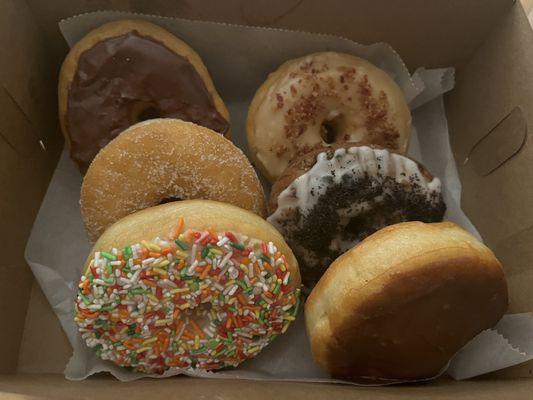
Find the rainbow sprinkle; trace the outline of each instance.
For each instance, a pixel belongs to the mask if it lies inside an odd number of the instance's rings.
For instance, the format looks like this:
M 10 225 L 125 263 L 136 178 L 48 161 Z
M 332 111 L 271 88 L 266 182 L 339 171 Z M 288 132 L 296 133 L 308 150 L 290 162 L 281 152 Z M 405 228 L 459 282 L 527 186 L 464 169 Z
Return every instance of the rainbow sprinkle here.
M 81 277 L 75 308 L 75 320 L 87 345 L 95 350 L 100 358 L 146 373 L 161 374 L 170 367 L 212 370 L 236 365 L 256 355 L 280 333 L 284 333 L 297 314 L 299 306 L 300 289 L 293 286 L 285 257 L 271 241 L 267 243 L 231 232 L 217 233 L 209 229 L 205 231 L 188 230 L 179 234 L 184 222 L 180 219 L 170 241 L 157 238 L 106 252 L 95 252 L 86 275 Z

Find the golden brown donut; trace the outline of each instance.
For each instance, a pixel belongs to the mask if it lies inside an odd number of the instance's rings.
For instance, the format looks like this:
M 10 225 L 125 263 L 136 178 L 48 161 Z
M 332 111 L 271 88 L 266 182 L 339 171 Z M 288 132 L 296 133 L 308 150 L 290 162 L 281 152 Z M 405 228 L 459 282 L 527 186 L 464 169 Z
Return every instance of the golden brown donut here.
M 229 112 L 216 90 L 209 74 L 199 55 L 185 43 L 161 27 L 142 20 L 123 20 L 105 24 L 90 32 L 71 48 L 61 68 L 58 91 L 60 124 L 73 159 L 84 173 L 98 151 L 127 127 L 143 120 L 161 117 L 183 119 L 205 126 L 229 137 Z
M 399 153 L 406 152 L 411 130 L 411 115 L 402 91 L 388 74 L 365 60 L 348 54 L 329 52 L 313 54 L 287 61 L 271 74 L 257 91 L 250 105 L 247 120 L 247 136 L 253 162 L 271 182 L 275 181 L 293 159 L 319 147 L 345 142 L 363 142 L 379 145 Z
M 406 222 L 387 227 L 370 236 L 357 246 L 337 259 L 329 268 L 313 290 L 305 305 L 306 325 L 314 358 L 318 364 L 338 378 L 359 382 L 390 382 L 415 380 L 433 377 L 441 371 L 456 352 L 478 333 L 495 325 L 505 312 L 508 305 L 507 285 L 502 267 L 491 250 L 457 225 L 449 222 L 429 224 L 418 222 Z
M 261 184 L 252 166 L 242 151 L 221 135 L 206 128 L 191 123 L 173 119 L 155 119 L 139 123 L 129 128 L 100 151 L 93 161 L 83 180 L 80 202 L 82 215 L 89 237 L 93 242 L 111 224 L 133 212 L 169 201 L 192 199 L 204 199 L 225 202 L 244 208 L 262 216 L 266 213 L 265 199 Z
M 169 203 L 143 210 L 128 216 L 113 225 L 99 238 L 86 262 L 75 304 L 75 321 L 85 342 L 101 358 L 140 372 L 159 374 L 170 368 L 212 370 L 235 365 L 256 355 L 278 335 L 285 332 L 299 310 L 300 278 L 297 262 L 290 249 L 276 230 L 259 216 L 231 205 L 212 201 L 193 200 Z
M 388 225 L 408 221 L 441 222 L 446 209 L 441 190 L 441 182 L 419 163 L 407 157 L 376 146 L 365 146 L 361 144 L 344 143 L 314 150 L 294 160 L 273 185 L 270 198 L 271 214 L 268 219 L 282 234 L 292 248 L 299 262 L 304 284 L 309 287 L 313 286 L 332 262 L 340 255 L 371 234 Z

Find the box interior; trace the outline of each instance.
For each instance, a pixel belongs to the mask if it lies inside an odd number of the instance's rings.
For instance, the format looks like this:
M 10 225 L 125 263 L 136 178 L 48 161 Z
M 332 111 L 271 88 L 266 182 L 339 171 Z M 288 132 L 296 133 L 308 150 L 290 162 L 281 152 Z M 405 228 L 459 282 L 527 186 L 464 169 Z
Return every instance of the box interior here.
M 452 145 L 463 184 L 463 207 L 488 244 L 502 261 L 507 271 L 511 297 L 510 313 L 532 311 L 533 300 L 527 291 L 533 280 L 533 250 L 528 246 L 533 240 L 533 211 L 529 205 L 533 197 L 528 167 L 533 161 L 533 150 L 528 139 L 528 128 L 532 123 L 533 77 L 529 72 L 533 63 L 533 33 L 520 4 L 510 0 L 396 1 L 377 0 L 335 1 L 328 6 L 328 17 L 323 16 L 324 3 L 318 0 L 269 1 L 265 0 L 220 2 L 204 0 L 176 2 L 131 0 L 91 1 L 59 0 L 52 3 L 35 0 L 0 0 L 0 43 L 5 59 L 0 66 L 0 104 L 4 113 L 0 123 L 0 175 L 3 191 L 0 201 L 0 213 L 3 224 L 0 238 L 9 250 L 0 265 L 6 279 L 0 280 L 0 310 L 9 323 L 0 334 L 0 393 L 52 395 L 51 384 L 57 397 L 75 392 L 109 394 L 119 387 L 136 395 L 153 391 L 192 394 L 199 389 L 197 379 L 180 378 L 163 381 L 145 380 L 126 386 L 101 376 L 80 384 L 65 381 L 61 374 L 70 354 L 69 345 L 54 315 L 24 260 L 24 247 L 63 144 L 57 120 L 56 89 L 58 70 L 67 49 L 57 27 L 59 19 L 90 11 L 110 9 L 233 23 L 294 29 L 340 35 L 362 43 L 385 41 L 395 48 L 412 71 L 417 67 L 456 66 L 456 88 L 445 98 Z M 518 379 L 532 375 L 533 363 L 526 363 L 476 380 L 460 383 L 442 379 L 431 384 L 379 389 L 358 389 L 336 385 L 281 383 L 272 384 L 271 392 L 265 392 L 261 383 L 239 382 L 238 391 L 231 381 L 209 381 L 201 383 L 204 393 L 225 393 L 241 396 L 259 395 L 266 397 L 281 393 L 315 396 L 331 392 L 340 398 L 357 395 L 361 398 L 384 399 L 399 393 L 413 399 L 431 394 L 435 398 L 453 395 L 462 398 L 500 398 L 503 392 L 518 398 L 525 394 L 530 381 Z

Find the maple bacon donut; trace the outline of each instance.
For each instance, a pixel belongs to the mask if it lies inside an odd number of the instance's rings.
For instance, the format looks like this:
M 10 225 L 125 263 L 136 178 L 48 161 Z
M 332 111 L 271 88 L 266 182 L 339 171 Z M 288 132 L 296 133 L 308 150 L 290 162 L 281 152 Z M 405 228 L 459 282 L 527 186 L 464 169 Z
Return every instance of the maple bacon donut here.
M 106 228 L 118 220 L 136 211 L 170 201 L 193 199 L 204 199 L 230 203 L 253 212 L 261 216 L 266 216 L 266 206 L 263 190 L 255 171 L 245 155 L 230 141 L 212 130 L 192 123 L 174 119 L 155 119 L 139 123 L 129 128 L 116 138 L 100 151 L 91 164 L 83 180 L 80 199 L 81 212 L 90 240 L 95 241 Z
M 398 153 L 405 153 L 409 141 L 411 128 L 411 115 L 402 91 L 388 74 L 365 60 L 348 54 L 326 52 L 312 54 L 286 62 L 270 75 L 256 93 L 251 103 L 247 120 L 247 137 L 254 163 L 271 182 L 278 178 L 291 161 L 311 150 L 337 143 L 362 141 L 390 149 Z
M 295 253 L 300 265 L 304 283 L 311 288 L 334 260 L 369 235 L 388 225 L 406 221 L 441 222 L 446 208 L 442 197 L 440 180 L 434 177 L 420 164 L 406 157 L 383 149 L 366 146 L 354 146 L 347 144 L 330 149 L 315 150 L 294 161 L 273 186 L 270 199 L 271 213 L 268 220 L 280 231 Z
M 126 128 L 140 121 L 155 118 L 177 118 L 196 123 L 228 136 L 229 132 L 229 113 L 217 92 L 206 68 L 198 54 L 184 42 L 158 26 L 142 20 L 124 20 L 106 24 L 90 32 L 72 47 L 61 68 L 58 91 L 60 124 L 73 159 L 84 173 L 99 150 Z
M 165 204 L 140 211 L 121 220 L 109 228 L 97 241 L 85 265 L 75 302 L 75 321 L 84 341 L 102 359 L 149 374 L 161 374 L 170 368 L 212 370 L 236 365 L 253 357 L 280 334 L 284 333 L 296 316 L 300 305 L 300 277 L 296 259 L 279 233 L 261 217 L 231 205 L 209 201 L 192 200 Z

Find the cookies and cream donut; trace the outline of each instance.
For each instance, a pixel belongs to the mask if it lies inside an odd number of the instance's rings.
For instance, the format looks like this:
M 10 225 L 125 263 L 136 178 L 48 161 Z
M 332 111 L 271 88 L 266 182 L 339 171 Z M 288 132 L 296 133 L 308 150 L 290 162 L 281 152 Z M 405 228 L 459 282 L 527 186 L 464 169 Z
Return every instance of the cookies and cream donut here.
M 121 220 L 112 226 L 99 238 L 87 259 L 75 302 L 75 321 L 84 341 L 101 358 L 140 372 L 159 375 L 170 368 L 213 370 L 236 365 L 256 355 L 277 336 L 285 332 L 297 314 L 300 302 L 300 277 L 297 263 L 292 252 L 276 229 L 258 216 L 234 206 L 217 202 L 193 200 L 165 204 L 140 211 Z
M 440 222 L 446 209 L 442 196 L 440 179 L 434 177 L 420 164 L 404 156 L 382 149 L 365 146 L 338 145 L 336 149 L 324 149 L 311 152 L 292 163 L 273 187 L 271 194 L 271 214 L 268 220 L 279 229 L 297 256 L 305 285 L 311 286 L 317 281 L 332 261 L 367 236 L 388 225 L 405 221 Z
M 478 333 L 495 325 L 506 311 L 508 304 L 508 290 L 502 266 L 491 250 L 457 225 L 449 222 L 428 224 L 417 222 L 406 222 L 387 227 L 375 233 L 334 261 L 314 288 L 305 305 L 306 325 L 314 360 L 334 377 L 361 383 L 390 383 L 431 378 L 442 372 L 451 357 Z
M 405 153 L 409 141 L 411 129 L 411 115 L 402 91 L 388 74 L 365 60 L 348 54 L 326 52 L 312 54 L 286 62 L 270 75 L 254 96 L 248 113 L 247 124 L 247 137 L 254 163 L 272 182 L 277 179 L 292 160 L 313 149 L 337 143 L 362 141 L 390 149 L 398 153 Z
M 263 190 L 255 171 L 245 155 L 230 141 L 212 130 L 192 123 L 174 119 L 154 119 L 139 123 L 129 128 L 103 148 L 94 159 L 83 179 L 80 200 L 82 216 L 91 241 L 95 241 L 106 228 L 116 221 L 136 211 L 170 201 L 192 199 L 204 199 L 225 202 L 244 208 L 262 216 L 266 215 L 266 206 Z
M 124 20 L 106 24 L 90 32 L 72 47 L 61 68 L 58 91 L 59 101 L 59 115 L 61 127 L 73 159 L 83 173 L 99 150 L 126 128 L 140 121 L 155 118 L 177 118 L 193 122 L 229 136 L 229 113 L 217 92 L 206 68 L 198 54 L 184 42 L 159 26 L 140 20 Z

